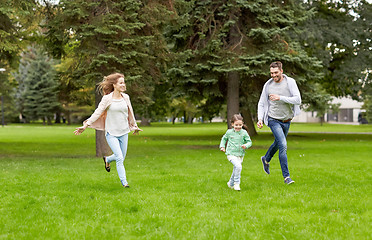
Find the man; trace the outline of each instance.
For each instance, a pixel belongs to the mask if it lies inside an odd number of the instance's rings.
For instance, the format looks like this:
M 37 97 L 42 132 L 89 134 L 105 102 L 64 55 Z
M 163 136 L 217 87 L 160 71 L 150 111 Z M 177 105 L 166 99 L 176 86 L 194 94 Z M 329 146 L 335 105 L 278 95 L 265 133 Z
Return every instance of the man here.
M 277 61 L 270 64 L 270 73 L 271 77 L 265 84 L 262 91 L 258 105 L 258 120 L 257 124 L 258 128 L 263 128 L 263 123 L 270 128 L 275 138 L 274 143 L 269 148 L 265 155 L 260 158 L 263 164 L 264 171 L 270 175 L 269 164 L 275 153 L 279 150 L 279 159 L 284 180 L 286 184 L 294 183 L 289 174 L 287 156 L 287 144 L 286 137 L 288 134 L 292 118 L 300 113 L 301 96 L 295 80 L 283 74 L 282 63 Z

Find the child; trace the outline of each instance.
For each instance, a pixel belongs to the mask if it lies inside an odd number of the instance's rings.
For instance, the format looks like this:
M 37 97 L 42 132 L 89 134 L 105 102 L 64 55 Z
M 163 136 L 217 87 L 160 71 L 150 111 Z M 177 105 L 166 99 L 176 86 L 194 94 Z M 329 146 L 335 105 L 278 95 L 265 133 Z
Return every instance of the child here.
M 242 129 L 244 125 L 244 129 L 246 127 L 243 122 L 243 117 L 239 114 L 234 114 L 231 120 L 232 129 L 228 129 L 222 138 L 220 144 L 220 150 L 224 152 L 227 155 L 227 159 L 234 165 L 232 174 L 230 179 L 227 183 L 228 187 L 238 191 L 240 191 L 240 180 L 241 176 L 242 164 L 245 153 L 245 149 L 246 149 L 252 146 L 252 142 L 246 130 Z M 227 146 L 225 150 L 225 148 L 227 141 Z

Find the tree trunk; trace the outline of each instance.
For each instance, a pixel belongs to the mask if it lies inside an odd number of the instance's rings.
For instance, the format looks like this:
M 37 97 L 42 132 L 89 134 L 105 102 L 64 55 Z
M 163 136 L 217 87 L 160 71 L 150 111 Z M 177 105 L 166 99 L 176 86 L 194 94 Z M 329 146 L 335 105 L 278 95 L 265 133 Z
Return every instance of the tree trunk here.
M 239 113 L 239 73 L 235 72 L 231 72 L 228 74 L 227 85 L 227 120 L 228 128 L 231 128 L 231 124 L 230 121 L 233 115 Z
M 143 117 L 141 119 L 141 126 L 150 126 L 150 119 Z
M 104 131 L 96 130 L 96 156 L 98 157 L 102 157 L 111 153 L 111 150 L 107 143 L 104 133 Z M 95 92 L 95 103 L 96 107 L 97 107 L 102 97 L 96 90 Z
M 248 127 L 248 134 L 252 137 L 258 134 L 255 128 L 255 124 L 254 122 L 249 108 L 245 109 L 243 107 L 242 112 L 242 113 L 244 120 L 245 125 Z
M 52 125 L 52 119 L 49 117 L 47 117 L 47 125 Z
M 71 112 L 68 110 L 65 112 L 66 116 L 67 125 L 71 125 Z
M 55 117 L 56 115 L 55 122 L 57 124 L 61 123 L 61 112 L 59 111 L 57 111 Z
M 239 95 L 240 81 L 240 77 L 239 72 L 229 72 L 227 78 L 227 120 L 228 128 L 231 128 L 231 123 L 230 121 L 233 115 L 239 113 Z M 240 47 L 239 43 L 240 39 L 239 33 L 237 29 L 239 25 L 237 21 L 235 24 L 232 24 L 229 30 L 229 48 L 231 48 L 233 52 L 234 51 L 239 51 Z M 230 16 L 230 20 L 235 21 L 239 18 L 235 15 L 238 13 L 232 13 Z
M 188 118 L 188 122 L 187 120 L 188 124 L 192 124 L 193 122 L 193 120 L 194 118 L 190 116 Z

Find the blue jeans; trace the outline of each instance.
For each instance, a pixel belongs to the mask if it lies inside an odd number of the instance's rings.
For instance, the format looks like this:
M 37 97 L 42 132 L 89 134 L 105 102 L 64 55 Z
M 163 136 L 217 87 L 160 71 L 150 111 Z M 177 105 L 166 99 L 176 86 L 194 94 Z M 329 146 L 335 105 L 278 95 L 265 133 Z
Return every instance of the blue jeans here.
M 114 136 L 110 135 L 107 131 L 106 136 L 106 138 L 107 142 L 113 153 L 113 154 L 107 157 L 106 158 L 107 163 L 111 163 L 112 161 L 116 161 L 116 166 L 119 178 L 123 186 L 127 184 L 126 175 L 125 169 L 123 164 L 126 156 L 127 151 L 128 139 L 128 134 L 126 134 L 122 136 L 116 137 L 118 136 Z
M 232 186 L 236 183 L 236 184 L 240 184 L 241 174 L 242 168 L 243 156 L 240 157 L 236 156 L 228 155 L 227 158 L 233 165 L 233 171 L 231 177 L 229 181 L 229 185 Z
M 286 137 L 287 137 L 290 126 L 290 122 L 283 123 L 283 122 L 274 119 L 269 117 L 268 121 L 268 125 L 270 128 L 275 138 L 275 140 L 266 153 L 265 156 L 267 162 L 270 162 L 272 158 L 279 149 L 279 159 L 281 167 L 283 177 L 285 178 L 290 176 L 288 168 L 287 149 L 287 142 Z

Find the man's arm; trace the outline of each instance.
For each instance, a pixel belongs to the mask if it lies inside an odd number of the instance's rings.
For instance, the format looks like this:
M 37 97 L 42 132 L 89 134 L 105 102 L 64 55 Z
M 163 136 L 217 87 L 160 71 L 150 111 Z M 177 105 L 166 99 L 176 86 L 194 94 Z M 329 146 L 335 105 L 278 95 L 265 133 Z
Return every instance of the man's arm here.
M 280 96 L 280 100 L 287 103 L 295 105 L 300 105 L 301 103 L 301 95 L 298 87 L 294 79 L 288 78 L 288 85 L 292 94 L 292 96 L 290 97 Z

